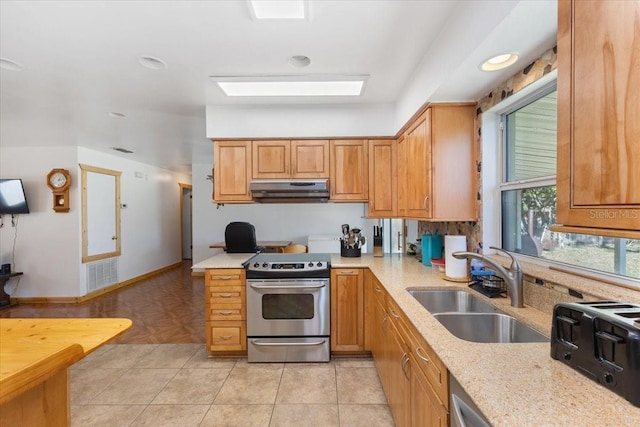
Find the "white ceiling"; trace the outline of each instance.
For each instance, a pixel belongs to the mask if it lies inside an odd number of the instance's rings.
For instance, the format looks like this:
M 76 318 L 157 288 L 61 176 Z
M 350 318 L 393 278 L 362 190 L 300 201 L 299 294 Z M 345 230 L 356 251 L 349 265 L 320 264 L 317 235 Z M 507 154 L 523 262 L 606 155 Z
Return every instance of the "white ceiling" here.
M 310 20 L 301 22 L 253 21 L 245 1 L 0 1 L 0 6 L 0 57 L 23 64 L 24 72 L 0 70 L 0 143 L 4 146 L 45 146 L 78 145 L 116 154 L 110 147 L 124 147 L 135 151 L 128 158 L 178 171 L 189 171 L 194 153 L 211 148 L 205 136 L 205 105 L 315 103 L 395 104 L 406 109 L 428 101 L 474 101 L 556 44 L 556 1 L 528 1 L 310 0 Z M 289 99 L 226 98 L 208 75 L 293 74 L 300 73 L 370 74 L 363 97 L 345 97 Z M 477 66 L 486 58 L 505 51 L 521 53 L 521 61 L 503 72 L 481 73 Z M 167 70 L 150 70 L 137 63 L 140 56 L 159 57 L 168 64 Z M 291 54 L 311 57 L 312 65 L 302 70 L 286 63 Z M 107 112 L 122 112 L 127 118 L 110 118 Z

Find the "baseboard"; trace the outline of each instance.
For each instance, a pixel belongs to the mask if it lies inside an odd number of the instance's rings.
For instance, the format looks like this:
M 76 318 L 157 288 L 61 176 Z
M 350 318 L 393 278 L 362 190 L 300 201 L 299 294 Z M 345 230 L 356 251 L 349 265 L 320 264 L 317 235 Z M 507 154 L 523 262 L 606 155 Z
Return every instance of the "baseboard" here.
M 25 303 L 25 304 L 68 303 L 80 303 L 134 284 L 162 273 L 176 268 L 182 265 L 182 262 L 178 262 L 127 280 L 122 282 L 117 283 L 79 297 L 37 297 L 29 298 L 15 297 L 11 298 L 12 302 Z

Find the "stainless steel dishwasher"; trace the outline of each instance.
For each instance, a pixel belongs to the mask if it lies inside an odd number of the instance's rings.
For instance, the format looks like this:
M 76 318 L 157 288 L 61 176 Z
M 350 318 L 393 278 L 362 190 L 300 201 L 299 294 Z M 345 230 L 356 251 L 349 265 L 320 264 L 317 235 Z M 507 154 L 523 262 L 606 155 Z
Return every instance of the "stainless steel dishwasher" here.
M 450 390 L 450 419 L 452 427 L 491 427 L 491 425 L 457 381 L 453 375 L 449 374 Z

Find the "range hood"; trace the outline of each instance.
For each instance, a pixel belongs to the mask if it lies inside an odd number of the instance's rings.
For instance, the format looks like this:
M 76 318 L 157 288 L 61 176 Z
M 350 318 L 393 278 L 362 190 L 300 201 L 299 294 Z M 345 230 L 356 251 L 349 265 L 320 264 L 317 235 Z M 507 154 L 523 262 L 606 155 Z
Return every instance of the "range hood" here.
M 330 196 L 328 179 L 315 179 L 309 180 L 295 179 L 285 180 L 253 180 L 250 184 L 250 190 L 253 198 L 256 202 L 269 203 L 326 203 Z

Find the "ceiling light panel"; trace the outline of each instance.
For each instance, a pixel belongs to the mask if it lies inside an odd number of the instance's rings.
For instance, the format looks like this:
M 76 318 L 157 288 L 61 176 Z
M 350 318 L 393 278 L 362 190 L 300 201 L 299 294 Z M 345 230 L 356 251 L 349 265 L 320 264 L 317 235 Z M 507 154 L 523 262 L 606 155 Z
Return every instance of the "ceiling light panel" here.
M 256 20 L 271 20 L 275 19 L 294 20 L 302 20 L 308 18 L 308 0 L 249 0 L 247 1 L 252 18 Z
M 231 97 L 280 97 L 303 96 L 358 96 L 362 95 L 368 75 L 316 75 L 302 76 L 211 76 L 225 94 Z

